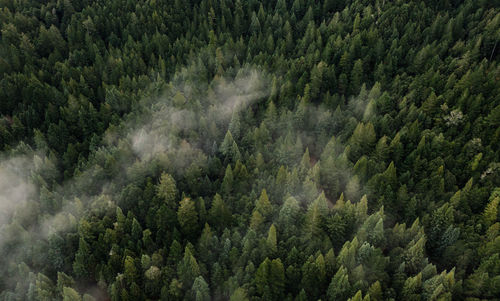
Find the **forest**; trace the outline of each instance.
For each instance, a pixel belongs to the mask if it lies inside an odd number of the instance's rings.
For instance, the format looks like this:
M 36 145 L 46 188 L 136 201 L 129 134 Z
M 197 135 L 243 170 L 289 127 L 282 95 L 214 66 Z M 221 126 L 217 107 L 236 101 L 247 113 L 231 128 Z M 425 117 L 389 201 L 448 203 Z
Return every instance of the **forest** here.
M 106 0 L 0 0 L 0 301 L 184 300 L 188 301 L 327 300 L 373 301 L 392 300 L 500 300 L 500 0 Z

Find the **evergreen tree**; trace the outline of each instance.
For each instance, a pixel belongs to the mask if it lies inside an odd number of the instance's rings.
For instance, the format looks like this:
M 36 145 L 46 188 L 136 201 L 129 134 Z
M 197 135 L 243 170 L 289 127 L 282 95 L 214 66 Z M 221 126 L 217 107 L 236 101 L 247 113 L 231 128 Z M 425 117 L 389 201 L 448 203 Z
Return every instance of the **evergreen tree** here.
M 186 246 L 183 258 L 181 262 L 179 263 L 177 272 L 179 276 L 179 280 L 180 280 L 184 288 L 191 288 L 194 284 L 195 279 L 200 275 L 200 269 L 198 264 L 189 247 Z M 199 279 L 198 284 L 201 288 L 203 285 Z
M 364 1 L 229 1 L 3 1 L 0 10 L 0 251 L 0 300 L 95 300 L 106 290 L 110 300 L 449 300 L 493 300 L 500 295 L 499 237 L 500 137 L 499 37 L 500 19 L 496 2 L 488 1 Z M 99 289 L 84 291 L 88 283 Z
M 194 202 L 189 198 L 184 198 L 180 203 L 177 213 L 179 223 L 184 234 L 188 237 L 194 237 L 199 227 L 198 222 L 198 214 L 197 214 Z
M 229 210 L 226 206 L 220 195 L 216 194 L 212 202 L 212 205 L 208 213 L 209 220 L 211 224 L 215 226 L 217 229 L 221 230 L 230 224 L 231 214 Z
M 177 207 L 177 200 L 178 192 L 176 187 L 176 183 L 172 176 L 168 174 L 163 173 L 160 179 L 160 182 L 157 189 L 157 194 L 165 203 L 169 208 L 175 210 Z

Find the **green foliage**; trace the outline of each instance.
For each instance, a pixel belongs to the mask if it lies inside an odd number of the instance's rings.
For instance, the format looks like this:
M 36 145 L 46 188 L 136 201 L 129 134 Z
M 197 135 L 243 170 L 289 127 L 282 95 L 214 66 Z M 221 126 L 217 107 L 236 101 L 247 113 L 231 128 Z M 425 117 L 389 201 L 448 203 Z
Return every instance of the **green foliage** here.
M 193 237 L 195 236 L 199 226 L 198 223 L 198 215 L 196 211 L 194 202 L 189 198 L 184 198 L 180 203 L 177 213 L 178 220 L 182 231 L 187 237 Z
M 249 300 L 246 293 L 244 289 L 240 288 L 237 288 L 231 296 L 230 299 L 230 301 L 247 301 Z
M 63 301 L 75 301 L 82 300 L 82 299 L 78 293 L 73 289 L 68 287 L 64 287 L 63 290 Z
M 209 287 L 205 280 L 204 280 L 202 276 L 198 276 L 195 280 L 191 289 L 193 291 L 195 298 L 196 301 L 207 301 L 211 299 L 210 296 L 210 292 Z
M 487 227 L 499 220 L 498 219 L 498 208 L 500 201 L 500 189 L 497 188 L 492 194 L 490 198 L 490 201 L 484 210 L 483 215 L 484 222 Z
M 255 280 L 257 291 L 264 299 L 269 300 L 280 300 L 283 298 L 284 292 L 285 277 L 283 264 L 279 258 L 271 261 L 270 259 L 266 258 L 260 265 L 256 272 Z
M 495 1 L 282 1 L 175 1 L 67 1 L 20 1 L 0 0 L 0 255 L 0 300 L 391 300 L 494 300 L 500 293 L 499 152 L 500 148 L 499 9 Z
M 160 182 L 157 189 L 157 194 L 165 203 L 170 208 L 175 210 L 177 207 L 177 200 L 178 192 L 176 187 L 176 183 L 172 176 L 168 174 L 163 173 L 160 179 Z
M 273 253 L 277 252 L 277 235 L 275 226 L 272 224 L 269 229 L 267 239 L 267 243 L 270 250 Z
M 186 246 L 184 253 L 184 257 L 178 266 L 178 275 L 180 276 L 180 280 L 184 288 L 190 288 L 197 277 L 200 276 L 200 269 L 198 264 L 190 249 Z M 201 286 L 203 286 L 202 283 L 197 283 Z
M 220 147 L 220 150 L 223 156 L 228 157 L 230 161 L 235 162 L 241 159 L 241 155 L 238 147 L 232 136 L 231 132 L 228 130 L 222 143 Z
M 229 210 L 226 206 L 222 198 L 219 194 L 216 194 L 213 199 L 211 208 L 208 213 L 209 220 L 211 224 L 215 226 L 216 228 L 221 230 L 225 227 L 229 225 L 231 220 L 231 214 Z
M 341 266 L 336 273 L 332 278 L 327 291 L 327 296 L 329 300 L 342 300 L 347 299 L 350 294 L 351 289 L 346 268 Z

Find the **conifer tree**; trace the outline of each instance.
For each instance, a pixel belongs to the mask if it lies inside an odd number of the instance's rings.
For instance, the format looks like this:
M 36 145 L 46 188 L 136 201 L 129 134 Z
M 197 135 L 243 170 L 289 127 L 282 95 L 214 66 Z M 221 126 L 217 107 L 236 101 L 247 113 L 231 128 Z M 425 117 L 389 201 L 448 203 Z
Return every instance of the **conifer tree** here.
M 158 186 L 157 194 L 165 203 L 169 208 L 175 210 L 177 207 L 177 200 L 178 192 L 176 187 L 176 183 L 172 176 L 168 174 L 163 173 L 160 180 L 160 184 Z
M 196 233 L 199 227 L 198 222 L 198 214 L 197 214 L 194 202 L 189 198 L 185 198 L 181 201 L 177 212 L 178 218 L 179 223 L 184 234 L 188 237 L 193 237 Z

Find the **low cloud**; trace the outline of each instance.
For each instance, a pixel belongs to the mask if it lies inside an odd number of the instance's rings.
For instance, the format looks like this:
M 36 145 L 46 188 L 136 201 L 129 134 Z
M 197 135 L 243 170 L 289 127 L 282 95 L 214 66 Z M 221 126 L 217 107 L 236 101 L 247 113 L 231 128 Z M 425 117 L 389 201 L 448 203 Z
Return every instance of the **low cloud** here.
M 22 207 L 35 196 L 36 189 L 29 179 L 32 163 L 27 157 L 21 156 L 18 156 L 0 161 L 0 227 L 10 222 L 12 216 L 17 209 Z M 3 243 L 0 239 L 0 245 Z

